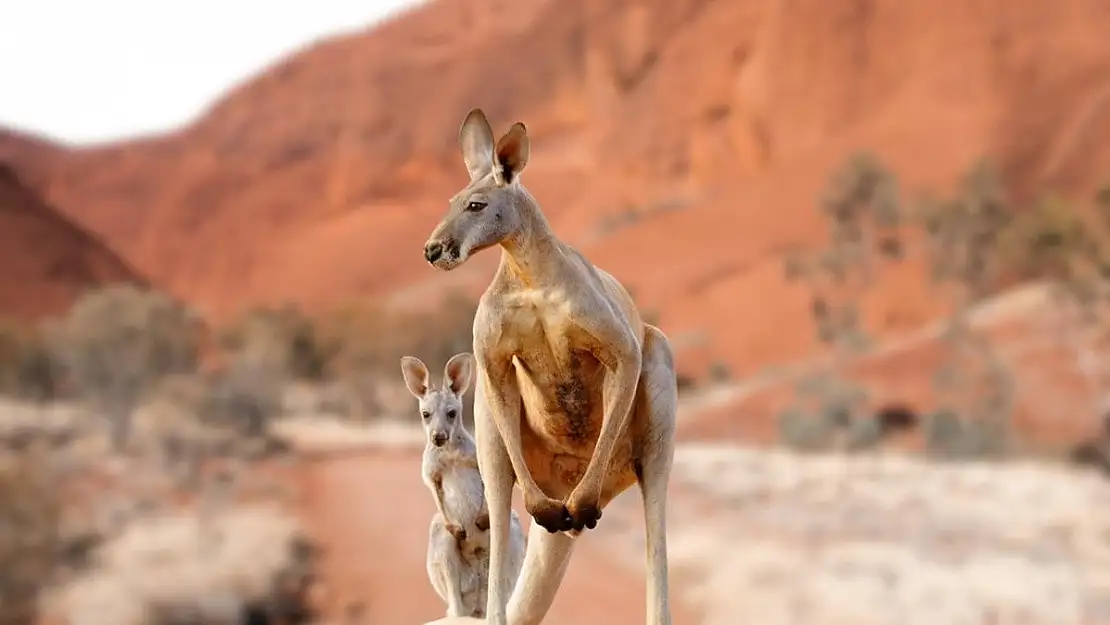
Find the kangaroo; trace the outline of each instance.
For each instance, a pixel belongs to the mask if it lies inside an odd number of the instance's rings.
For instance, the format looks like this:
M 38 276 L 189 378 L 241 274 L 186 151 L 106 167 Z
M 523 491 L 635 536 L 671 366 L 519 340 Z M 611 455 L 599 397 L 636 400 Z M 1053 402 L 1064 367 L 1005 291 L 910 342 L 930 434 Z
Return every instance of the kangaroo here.
M 485 503 L 483 483 L 479 472 L 475 441 L 462 423 L 463 397 L 471 384 L 474 359 L 469 353 L 460 353 L 452 357 L 446 365 L 443 386 L 437 390 L 430 387 L 428 369 L 420 359 L 409 356 L 401 358 L 401 368 L 406 387 L 417 398 L 426 440 L 422 464 L 422 479 L 432 492 L 437 510 L 429 526 L 426 566 L 430 581 L 437 593 L 447 604 L 447 617 L 485 615 L 488 586 L 490 518 Z M 510 521 L 507 567 L 514 582 L 522 564 L 525 542 L 522 527 L 514 512 Z
M 537 625 L 547 613 L 566 571 L 576 537 L 597 524 L 607 503 L 636 483 L 641 491 L 646 532 L 647 625 L 670 625 L 666 531 L 667 488 L 673 462 L 677 391 L 673 354 L 664 332 L 642 320 L 630 295 L 614 277 L 591 264 L 581 253 L 557 238 L 536 201 L 520 181 L 531 151 L 526 126 L 518 121 L 496 141 L 483 111 L 473 108 L 464 119 L 458 137 L 470 183 L 451 199 L 446 216 L 433 230 L 423 249 L 425 260 L 439 270 L 452 271 L 480 251 L 498 245 L 501 249 L 500 266 L 480 301 L 473 325 L 473 350 L 477 365 L 475 416 L 478 455 L 490 517 L 490 570 L 486 621 L 494 625 Z M 509 557 L 511 499 L 514 483 L 521 488 L 532 523 L 519 582 L 513 585 Z

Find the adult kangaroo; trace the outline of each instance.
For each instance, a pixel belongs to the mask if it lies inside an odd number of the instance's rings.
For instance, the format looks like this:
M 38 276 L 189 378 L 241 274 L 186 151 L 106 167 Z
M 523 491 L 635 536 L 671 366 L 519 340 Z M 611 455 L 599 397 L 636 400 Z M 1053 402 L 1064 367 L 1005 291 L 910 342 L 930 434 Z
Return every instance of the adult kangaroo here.
M 595 527 L 606 504 L 635 483 L 642 493 L 647 545 L 647 625 L 669 625 L 666 519 L 667 486 L 673 460 L 677 389 L 672 351 L 665 333 L 643 321 L 628 292 L 614 277 L 592 265 L 582 254 L 556 237 L 536 201 L 520 182 L 530 154 L 526 127 L 518 121 L 496 142 L 485 114 L 478 108 L 468 113 L 458 133 L 470 183 L 452 198 L 446 216 L 433 231 L 424 248 L 425 260 L 442 271 L 455 269 L 480 250 L 500 245 L 501 265 L 479 303 L 473 325 L 473 352 L 476 358 L 475 421 L 478 456 L 490 518 L 490 572 L 486 620 L 493 625 L 536 625 L 546 616 L 565 573 L 577 535 Z M 513 481 L 522 489 L 526 509 L 533 519 L 521 573 L 510 598 L 507 559 Z M 464 619 L 441 619 L 438 623 L 475 621 Z

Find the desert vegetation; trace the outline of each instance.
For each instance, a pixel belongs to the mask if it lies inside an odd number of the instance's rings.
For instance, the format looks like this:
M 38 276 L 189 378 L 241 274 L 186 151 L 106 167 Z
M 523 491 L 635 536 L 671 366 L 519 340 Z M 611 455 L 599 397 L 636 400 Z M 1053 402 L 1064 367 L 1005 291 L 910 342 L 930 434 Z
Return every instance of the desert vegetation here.
M 289 488 L 257 476 L 257 463 L 289 455 L 288 423 L 318 420 L 317 435 L 338 422 L 361 424 L 407 418 L 411 404 L 396 372 L 399 354 L 419 354 L 438 369 L 452 354 L 468 350 L 475 301 L 453 293 L 435 310 L 410 312 L 359 301 L 312 315 L 291 305 L 252 308 L 218 326 L 205 321 L 185 303 L 154 289 L 121 284 L 88 291 L 64 314 L 37 324 L 0 323 L 0 523 L 10 528 L 0 546 L 0 622 L 37 624 L 45 614 L 70 624 L 297 623 L 310 619 L 317 549 L 281 504 Z M 1096 435 L 1068 451 L 1075 462 L 1110 467 L 1103 413 L 1108 397 L 1104 321 L 1110 273 L 1110 190 L 1086 202 L 1046 198 L 1015 207 L 989 163 L 977 164 L 947 197 L 911 197 L 878 158 L 861 153 L 834 173 L 817 207 L 828 226 L 827 240 L 786 256 L 786 278 L 805 290 L 819 352 L 791 377 L 790 397 L 775 416 L 782 445 L 803 452 L 856 452 L 894 446 L 946 460 L 1002 459 L 1043 453 L 1012 426 L 1024 403 L 1051 402 L 1088 416 Z M 867 297 L 891 272 L 908 267 L 936 293 L 941 320 L 923 331 L 937 352 L 909 370 L 930 392 L 909 399 L 875 384 L 866 367 L 900 338 L 881 334 Z M 1038 284 L 1043 301 L 1022 327 L 1023 336 L 998 335 L 988 309 L 1014 284 Z M 1048 351 L 1062 356 L 1082 384 L 1061 390 L 1023 370 L 1024 362 Z M 737 384 L 726 365 L 714 364 L 704 379 L 683 378 L 681 392 Z M 349 429 L 330 436 L 351 440 Z
M 212 327 L 186 305 L 165 293 L 125 283 L 93 290 L 80 297 L 66 314 L 34 324 L 0 324 L 0 528 L 0 624 L 24 625 L 55 617 L 70 625 L 302 623 L 312 618 L 318 548 L 287 509 L 293 486 L 259 469 L 267 462 L 292 460 L 287 419 L 363 422 L 409 414 L 409 400 L 397 381 L 397 354 L 418 353 L 441 360 L 468 347 L 474 303 L 453 296 L 437 311 L 407 314 L 358 304 L 312 318 L 291 306 L 253 309 L 222 326 Z
M 1021 404 L 1033 401 L 1086 416 L 1093 431 L 1100 431 L 1108 394 L 1104 350 L 1107 333 L 1105 310 L 1110 279 L 1110 186 L 1088 199 L 1072 201 L 1045 195 L 1023 205 L 1011 200 L 996 169 L 986 160 L 973 165 L 947 197 L 911 196 L 876 156 L 861 152 L 834 172 L 817 207 L 828 228 L 824 244 L 789 254 L 783 266 L 787 278 L 807 290 L 814 331 L 825 355 L 795 377 L 793 402 L 778 414 L 780 438 L 786 445 L 807 450 L 857 450 L 877 447 L 895 433 L 919 428 L 925 453 L 938 459 L 1004 457 L 1020 451 L 1038 451 L 1012 427 Z M 902 398 L 877 397 L 862 371 L 892 339 L 875 335 L 875 319 L 867 317 L 867 294 L 901 266 L 903 279 L 927 281 L 941 317 L 926 333 L 940 345 L 930 363 L 913 372 L 929 390 L 910 418 L 903 415 L 897 428 L 883 414 L 882 402 Z M 1008 287 L 1033 284 L 1044 301 L 1024 317 L 1021 337 L 1001 336 L 987 309 L 998 310 Z M 1081 382 L 1078 388 L 1063 386 L 1023 369 L 1023 360 L 1056 354 Z M 1080 457 L 1104 464 L 1105 439 L 1086 443 Z

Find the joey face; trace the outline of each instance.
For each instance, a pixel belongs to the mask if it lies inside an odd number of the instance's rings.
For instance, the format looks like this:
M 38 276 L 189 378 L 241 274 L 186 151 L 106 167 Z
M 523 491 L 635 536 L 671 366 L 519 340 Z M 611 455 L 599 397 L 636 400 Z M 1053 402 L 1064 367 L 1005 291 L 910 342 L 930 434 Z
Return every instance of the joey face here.
M 502 242 L 520 229 L 521 221 L 518 206 L 526 199 L 519 184 L 519 175 L 527 164 L 529 143 L 525 126 L 518 122 L 495 143 L 490 125 L 480 109 L 473 109 L 460 127 L 459 142 L 470 178 L 468 185 L 450 200 L 448 212 L 431 234 L 424 247 L 424 259 L 439 270 L 450 270 L 462 264 L 474 253 Z
M 422 426 L 426 436 L 427 443 L 436 447 L 444 447 L 453 441 L 462 428 L 463 396 L 468 389 L 471 382 L 473 367 L 473 357 L 468 353 L 459 353 L 450 359 L 445 368 L 444 382 L 440 388 L 432 388 L 429 383 L 428 369 L 420 359 L 409 356 L 401 358 L 402 373 L 408 390 L 417 399 Z
M 453 440 L 462 420 L 463 404 L 460 397 L 446 390 L 439 389 L 430 391 L 423 397 L 419 398 L 419 411 L 427 443 L 439 447 L 443 447 Z

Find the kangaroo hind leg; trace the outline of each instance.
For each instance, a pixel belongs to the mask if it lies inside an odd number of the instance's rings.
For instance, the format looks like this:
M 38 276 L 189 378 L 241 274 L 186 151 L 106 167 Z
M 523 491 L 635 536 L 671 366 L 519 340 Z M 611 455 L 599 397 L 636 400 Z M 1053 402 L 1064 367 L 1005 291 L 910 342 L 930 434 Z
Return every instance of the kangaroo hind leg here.
M 654 326 L 648 326 L 645 335 L 642 369 L 636 405 L 637 453 L 638 458 L 637 475 L 643 502 L 646 542 L 647 593 L 646 600 L 647 625 L 670 625 L 668 566 L 666 529 L 667 493 L 674 453 L 677 406 L 677 386 L 673 356 L 666 336 Z

